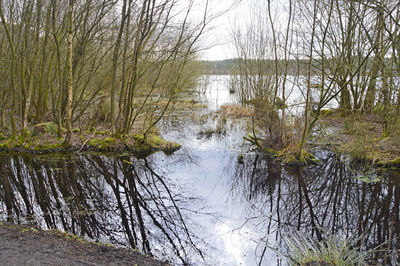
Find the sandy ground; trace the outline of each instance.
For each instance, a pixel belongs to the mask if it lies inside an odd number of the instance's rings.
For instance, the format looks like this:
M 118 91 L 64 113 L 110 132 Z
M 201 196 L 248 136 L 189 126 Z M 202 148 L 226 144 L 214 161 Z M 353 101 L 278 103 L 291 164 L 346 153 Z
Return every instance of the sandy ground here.
M 0 265 L 144 265 L 157 266 L 166 264 L 136 252 L 104 245 L 88 242 L 68 234 L 65 234 L 58 231 L 44 231 L 31 228 L 31 227 L 2 223 L 0 226 Z

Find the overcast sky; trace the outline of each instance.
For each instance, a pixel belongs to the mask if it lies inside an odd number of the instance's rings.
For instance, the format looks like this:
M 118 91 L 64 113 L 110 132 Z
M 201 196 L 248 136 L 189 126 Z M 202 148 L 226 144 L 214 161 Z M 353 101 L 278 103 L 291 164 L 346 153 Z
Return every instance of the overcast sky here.
M 214 17 L 209 24 L 209 26 L 202 39 L 202 44 L 206 47 L 211 47 L 203 51 L 203 60 L 222 60 L 237 57 L 232 42 L 232 29 L 238 26 L 242 26 L 246 24 L 251 20 L 255 12 L 259 11 L 259 9 L 266 11 L 266 5 L 267 1 L 263 0 L 209 0 L 209 16 Z M 275 0 L 271 2 L 272 17 L 278 22 L 286 19 L 285 10 L 287 4 L 287 0 Z M 200 6 L 205 3 L 205 0 L 196 0 Z M 279 22 L 274 26 L 279 29 Z M 200 7 L 199 6 L 198 10 L 205 10 Z
M 203 51 L 203 60 L 221 60 L 235 57 L 234 49 L 231 42 L 232 39 L 231 34 L 232 28 L 235 23 L 235 20 L 240 19 L 240 13 L 246 13 L 246 0 L 240 2 L 237 0 L 210 0 L 210 14 L 213 18 L 208 27 L 208 29 L 205 33 L 202 39 L 202 45 L 209 48 Z

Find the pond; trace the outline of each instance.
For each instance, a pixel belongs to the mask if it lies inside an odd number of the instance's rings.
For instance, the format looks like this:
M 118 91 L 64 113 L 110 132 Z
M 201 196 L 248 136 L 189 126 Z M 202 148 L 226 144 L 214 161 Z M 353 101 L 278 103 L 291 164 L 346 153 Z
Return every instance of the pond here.
M 283 166 L 266 155 L 255 152 L 243 139 L 244 123 L 225 120 L 224 131 L 218 133 L 200 134 L 208 128 L 217 126 L 220 120 L 216 112 L 221 105 L 234 102 L 234 97 L 229 94 L 228 76 L 211 76 L 206 88 L 196 94 L 196 101 L 206 103 L 209 107 L 196 111 L 203 119 L 187 113 L 172 113 L 163 120 L 160 126 L 162 135 L 167 139 L 182 144 L 183 148 L 171 156 L 160 152 L 141 159 L 128 154 L 101 154 L 91 153 L 44 156 L 33 156 L 25 154 L 1 155 L 0 160 L 0 219 L 18 223 L 36 224 L 45 229 L 55 228 L 85 237 L 92 240 L 136 249 L 174 264 L 209 265 L 281 265 L 287 262 L 272 249 L 283 246 L 283 239 L 298 231 L 317 239 L 329 234 L 347 237 L 362 237 L 363 245 L 368 249 L 381 245 L 382 250 L 399 249 L 400 221 L 400 173 L 387 170 L 366 170 L 364 165 L 351 163 L 344 157 L 336 155 L 328 150 L 315 150 L 319 163 L 301 168 Z M 396 251 L 376 254 L 378 260 L 393 264 L 400 263 Z

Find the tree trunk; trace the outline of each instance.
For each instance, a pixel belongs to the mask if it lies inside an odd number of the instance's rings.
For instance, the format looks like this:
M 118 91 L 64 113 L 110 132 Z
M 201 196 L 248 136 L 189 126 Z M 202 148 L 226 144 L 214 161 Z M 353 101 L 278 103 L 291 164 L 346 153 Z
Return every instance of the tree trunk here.
M 68 84 L 67 96 L 66 119 L 66 128 L 67 132 L 65 137 L 64 144 L 69 145 L 71 140 L 72 131 L 71 127 L 72 115 L 72 111 L 73 85 L 72 60 L 73 46 L 72 48 L 73 42 L 73 5 L 73 0 L 69 0 L 68 29 L 68 50 L 67 57 L 68 79 L 67 86 Z

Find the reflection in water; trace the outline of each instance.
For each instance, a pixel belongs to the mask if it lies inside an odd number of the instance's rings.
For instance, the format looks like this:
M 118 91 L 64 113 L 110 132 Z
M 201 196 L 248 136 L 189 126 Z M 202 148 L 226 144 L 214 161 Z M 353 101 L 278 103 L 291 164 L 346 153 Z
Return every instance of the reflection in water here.
M 329 151 L 319 151 L 320 163 L 303 168 L 284 167 L 270 158 L 252 152 L 247 154 L 238 162 L 244 129 L 238 125 L 230 128 L 224 136 L 213 136 L 206 139 L 197 137 L 202 126 L 212 126 L 216 122 L 213 115 L 206 121 L 193 122 L 188 114 L 183 113 L 162 121 L 161 130 L 164 138 L 181 143 L 184 148 L 171 156 L 158 153 L 141 160 L 128 156 L 86 154 L 57 157 L 33 157 L 25 155 L 5 156 L 0 157 L 0 219 L 12 222 L 37 224 L 43 228 L 55 228 L 97 240 L 127 246 L 175 263 L 190 263 L 198 265 L 264 265 L 285 264 L 267 246 L 280 246 L 284 236 L 290 236 L 295 230 L 317 239 L 325 238 L 326 233 L 348 237 L 363 236 L 363 245 L 365 249 L 384 244 L 380 249 L 392 250 L 399 249 L 400 219 L 400 174 L 391 172 L 373 172 L 369 175 L 382 177 L 380 183 L 367 183 L 356 177 L 362 169 L 362 165 L 347 165 Z M 221 104 L 232 102 L 222 76 L 207 85 L 206 96 L 210 111 L 219 108 Z M 375 257 L 385 264 L 400 264 L 396 252 L 382 252 Z
M 264 258 L 266 244 L 277 243 L 285 236 L 289 236 L 296 230 L 321 241 L 326 233 L 348 237 L 360 237 L 365 250 L 379 246 L 382 251 L 374 255 L 372 259 L 387 263 L 398 264 L 400 261 L 395 250 L 399 250 L 400 225 L 399 221 L 400 199 L 400 174 L 386 171 L 377 173 L 382 179 L 380 183 L 368 183 L 360 181 L 357 177 L 359 171 L 363 170 L 361 165 L 347 167 L 337 156 L 329 152 L 321 152 L 320 157 L 320 163 L 303 168 L 297 168 L 283 167 L 267 158 L 262 158 L 258 155 L 248 156 L 242 164 L 237 164 L 235 177 L 232 184 L 232 191 L 238 195 L 242 194 L 252 207 L 249 216 L 260 221 L 254 230 L 264 230 L 267 237 L 259 247 L 258 255 L 261 264 Z
M 166 175 L 151 161 L 161 159 L 156 156 L 140 160 L 127 156 L 115 156 L 85 155 L 54 158 L 21 156 L 1 156 L 0 203 L 1 218 L 12 222 L 37 224 L 44 228 L 55 228 L 101 241 L 106 241 L 138 249 L 147 254 L 174 262 L 204 264 L 208 261 L 210 256 L 218 256 L 218 252 L 210 251 L 204 240 L 213 230 L 213 222 L 228 218 L 213 214 L 216 219 L 196 221 L 196 213 L 204 207 L 190 188 L 181 187 L 178 180 L 172 179 L 173 173 Z M 399 248 L 400 176 L 390 172 L 371 173 L 382 178 L 380 183 L 366 183 L 355 177 L 362 166 L 347 167 L 340 159 L 330 152 L 320 152 L 320 163 L 303 168 L 283 167 L 269 158 L 253 153 L 244 156 L 243 161 L 230 160 L 225 174 L 233 173 L 233 177 L 227 179 L 231 188 L 230 198 L 241 203 L 228 202 L 226 207 L 239 212 L 243 205 L 246 213 L 241 214 L 244 234 L 254 234 L 251 240 L 258 243 L 255 253 L 260 265 L 281 264 L 280 260 L 265 247 L 281 245 L 283 236 L 290 236 L 295 230 L 317 239 L 323 239 L 327 233 L 349 237 L 363 236 L 363 248 L 369 249 L 383 244 L 381 253 L 375 256 L 376 261 L 385 258 L 393 264 L 400 262 L 395 252 L 388 252 Z M 208 227 L 208 232 L 199 230 L 199 226 Z M 190 162 L 183 162 L 186 167 L 193 167 Z M 227 171 L 232 167 L 236 167 L 234 171 Z
M 160 175 L 151 167 L 151 163 L 147 160 L 138 160 L 127 156 L 123 157 L 109 157 L 94 155 L 84 155 L 77 157 L 64 157 L 56 159 L 22 156 L 2 157 L 0 164 L 1 173 L 0 208 L 4 219 L 16 223 L 26 222 L 35 223 L 44 228 L 55 228 L 94 239 L 104 240 L 138 249 L 147 254 L 175 261 L 179 258 L 181 263 L 188 263 L 191 259 L 202 260 L 203 254 L 197 246 L 198 239 L 189 231 L 187 224 L 188 209 L 194 198 L 183 194 L 176 184 L 171 184 L 167 177 Z

